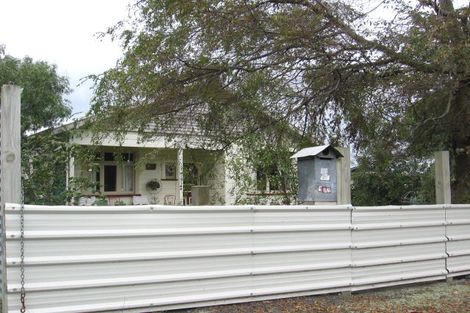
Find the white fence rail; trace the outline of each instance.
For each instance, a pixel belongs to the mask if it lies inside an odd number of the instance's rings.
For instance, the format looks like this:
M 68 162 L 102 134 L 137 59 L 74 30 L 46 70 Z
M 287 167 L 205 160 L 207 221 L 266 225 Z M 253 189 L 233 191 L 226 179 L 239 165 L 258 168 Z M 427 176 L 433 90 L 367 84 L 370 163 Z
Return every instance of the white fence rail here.
M 447 269 L 450 277 L 464 275 L 470 275 L 470 210 L 469 205 L 451 205 L 446 210 L 446 236 L 448 240 L 446 243 L 446 251 L 448 255 L 447 262 Z
M 133 207 L 75 207 L 29 206 L 25 206 L 25 264 L 27 313 L 50 313 L 119 311 L 140 312 L 274 298 L 296 295 L 316 294 L 341 291 L 351 291 L 418 281 L 436 280 L 470 273 L 470 205 L 439 205 L 396 207 L 304 206 L 241 206 L 195 207 L 145 206 Z M 19 205 L 9 204 L 5 208 L 7 288 L 2 297 L 8 302 L 8 313 L 19 312 L 20 270 L 19 246 L 20 230 Z
M 353 262 L 352 270 L 353 274 L 353 291 L 358 290 L 419 281 L 444 279 L 447 273 L 445 261 L 447 256 L 445 248 L 446 239 L 445 234 L 445 210 L 443 205 L 432 205 L 428 206 L 408 206 L 362 207 L 354 208 L 352 216 L 353 234 L 352 240 L 353 244 L 352 256 Z M 470 234 L 470 230 L 466 231 Z

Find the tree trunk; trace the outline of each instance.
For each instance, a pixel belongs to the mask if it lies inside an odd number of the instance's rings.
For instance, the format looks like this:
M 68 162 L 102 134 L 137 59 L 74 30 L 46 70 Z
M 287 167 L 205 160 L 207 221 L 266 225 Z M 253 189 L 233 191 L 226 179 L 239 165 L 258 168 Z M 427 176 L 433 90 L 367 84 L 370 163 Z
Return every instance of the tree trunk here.
M 452 168 L 453 173 L 452 190 L 452 203 L 470 203 L 470 89 L 469 82 L 466 81 L 461 83 L 456 95 L 454 105 L 453 113 L 452 150 L 453 161 Z

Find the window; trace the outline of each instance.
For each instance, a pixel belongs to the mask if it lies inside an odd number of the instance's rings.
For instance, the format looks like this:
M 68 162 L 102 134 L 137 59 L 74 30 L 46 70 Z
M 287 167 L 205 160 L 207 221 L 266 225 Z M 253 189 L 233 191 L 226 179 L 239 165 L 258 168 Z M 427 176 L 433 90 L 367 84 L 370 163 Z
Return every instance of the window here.
M 166 163 L 165 164 L 165 171 L 164 175 L 165 179 L 172 180 L 176 180 L 176 164 L 173 162 L 168 162 Z
M 97 185 L 96 191 L 100 191 L 106 193 L 133 193 L 135 186 L 134 153 L 121 153 L 105 152 L 98 155 L 99 169 L 92 171 L 92 178 L 96 181 Z
M 272 166 L 265 168 L 258 168 L 256 172 L 256 187 L 257 191 L 262 192 L 267 192 L 265 193 L 281 191 L 283 192 L 288 190 L 288 183 L 286 177 L 279 171 L 277 166 Z
M 122 183 L 123 191 L 126 192 L 130 192 L 134 191 L 134 167 L 133 163 L 126 163 L 128 164 L 124 164 L 123 168 L 122 179 L 123 185 Z
M 117 191 L 117 166 L 115 165 L 104 165 L 104 192 L 110 192 Z
M 92 193 L 94 194 L 100 191 L 100 168 L 98 167 L 91 167 L 86 170 L 86 175 L 85 173 L 81 174 L 87 179 L 89 179 L 89 183 L 90 183 L 86 189 L 87 194 L 88 193 Z

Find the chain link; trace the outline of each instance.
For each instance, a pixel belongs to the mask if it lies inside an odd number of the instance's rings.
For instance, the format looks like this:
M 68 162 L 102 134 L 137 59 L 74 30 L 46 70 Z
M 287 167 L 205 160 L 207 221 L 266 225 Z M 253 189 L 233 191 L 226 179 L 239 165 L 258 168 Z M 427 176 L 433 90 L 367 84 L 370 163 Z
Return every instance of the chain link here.
M 21 304 L 20 313 L 26 313 L 26 304 L 25 300 L 26 296 L 25 287 L 25 276 L 24 259 L 25 255 L 24 244 L 24 195 L 23 181 L 21 178 L 21 196 L 20 219 L 20 284 L 21 282 L 20 297 Z

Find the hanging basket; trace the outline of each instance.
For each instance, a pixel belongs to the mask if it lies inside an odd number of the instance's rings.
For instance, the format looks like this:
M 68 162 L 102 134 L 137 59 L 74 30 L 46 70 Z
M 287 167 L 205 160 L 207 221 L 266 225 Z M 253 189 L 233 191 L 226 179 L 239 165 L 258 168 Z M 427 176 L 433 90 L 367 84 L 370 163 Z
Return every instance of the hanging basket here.
M 154 191 L 158 190 L 160 187 L 160 183 L 157 179 L 153 179 L 148 182 L 147 181 L 146 187 L 151 190 Z

